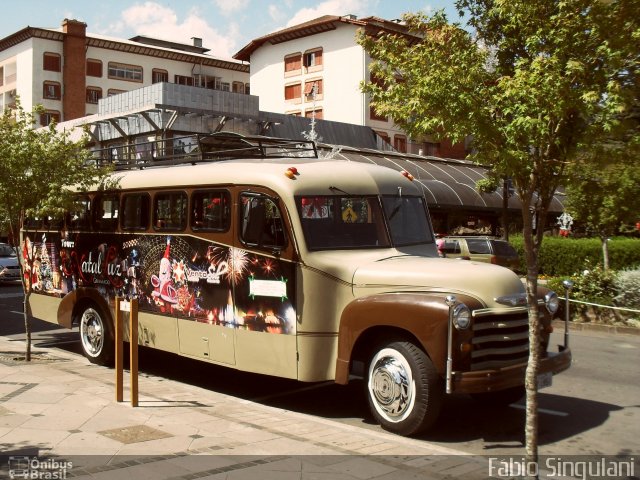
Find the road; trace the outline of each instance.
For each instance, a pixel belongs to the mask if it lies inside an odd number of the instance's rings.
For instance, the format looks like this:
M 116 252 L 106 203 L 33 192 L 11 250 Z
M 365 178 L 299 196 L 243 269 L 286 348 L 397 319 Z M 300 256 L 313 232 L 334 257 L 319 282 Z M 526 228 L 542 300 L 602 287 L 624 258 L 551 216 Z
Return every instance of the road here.
M 580 332 L 572 335 L 571 340 L 574 362 L 570 370 L 553 378 L 555 384 L 539 393 L 539 454 L 544 455 L 639 455 L 637 438 L 640 424 L 640 336 Z M 330 382 L 307 384 L 271 377 L 239 372 L 149 349 L 142 348 L 140 354 L 141 373 L 174 379 L 244 399 L 334 420 L 372 430 L 380 429 L 369 416 L 362 382 L 352 382 L 347 386 L 339 386 Z M 428 442 L 474 454 L 495 455 L 523 455 L 524 425 L 525 415 L 522 402 L 502 410 L 483 407 L 466 396 L 455 396 L 448 399 L 441 416 L 433 430 L 419 437 Z M 21 288 L 18 284 L 0 284 L 0 335 L 15 340 L 24 340 Z M 77 330 L 70 331 L 44 322 L 33 321 L 33 345 L 61 349 L 81 355 Z M 554 344 L 562 341 L 561 332 L 553 334 Z

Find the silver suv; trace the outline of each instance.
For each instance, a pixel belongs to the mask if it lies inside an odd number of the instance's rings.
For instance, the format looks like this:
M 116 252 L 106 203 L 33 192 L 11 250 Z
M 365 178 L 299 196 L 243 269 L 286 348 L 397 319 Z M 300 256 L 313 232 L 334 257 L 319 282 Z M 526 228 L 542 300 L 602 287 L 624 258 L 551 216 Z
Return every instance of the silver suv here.
M 520 263 L 519 257 L 517 251 L 507 241 L 484 236 L 480 237 L 448 236 L 438 240 L 438 250 L 441 255 L 450 258 L 457 258 L 495 264 L 506 267 L 514 271 L 519 269 Z

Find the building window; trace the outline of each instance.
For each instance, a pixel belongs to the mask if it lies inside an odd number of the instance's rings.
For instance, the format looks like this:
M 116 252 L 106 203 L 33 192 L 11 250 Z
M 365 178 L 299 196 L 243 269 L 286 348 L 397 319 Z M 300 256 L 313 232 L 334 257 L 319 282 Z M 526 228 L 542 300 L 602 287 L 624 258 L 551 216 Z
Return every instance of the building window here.
M 288 55 L 284 58 L 284 69 L 285 73 L 301 73 L 302 60 L 301 53 L 294 54 Z
M 211 77 L 207 76 L 205 82 L 205 88 L 217 90 L 221 90 L 221 86 L 222 80 L 220 77 Z
M 86 75 L 94 77 L 102 77 L 102 61 L 93 59 L 87 59 L 86 66 Z
M 319 108 L 315 109 L 305 110 L 305 117 L 310 118 L 315 114 L 315 118 L 318 119 L 323 119 L 323 110 L 322 108 Z
M 43 69 L 48 71 L 61 72 L 61 55 L 54 53 L 45 52 L 43 56 Z
M 301 100 L 301 83 L 295 83 L 297 84 L 285 85 L 285 100 L 290 101 L 297 100 Z
M 108 67 L 108 77 L 112 79 L 116 79 L 128 81 L 139 82 L 143 82 L 143 70 L 141 66 L 137 66 L 124 64 L 113 62 L 109 62 Z
M 245 85 L 245 94 L 249 95 L 250 93 L 250 85 L 251 84 L 247 83 Z
M 102 98 L 102 90 L 101 88 L 93 87 L 87 87 L 86 92 L 86 102 L 92 104 L 97 104 L 98 100 Z
M 309 51 L 305 52 L 303 56 L 304 66 L 308 69 L 315 67 L 320 67 L 323 65 L 323 61 L 322 48 Z
M 56 82 L 52 82 L 46 81 L 43 85 L 43 99 L 60 100 L 61 98 L 61 87 L 60 83 Z
M 229 92 L 230 90 L 231 92 L 231 86 L 229 82 L 221 82 L 220 86 L 220 90 Z
M 315 79 L 317 80 L 305 81 L 304 92 L 305 97 L 309 100 L 313 99 L 313 91 L 315 86 L 316 99 L 321 99 L 323 92 L 323 83 L 322 79 Z
M 47 126 L 53 122 L 58 123 L 60 122 L 60 112 L 58 111 L 51 111 L 47 110 L 40 115 L 40 124 L 43 126 Z
M 370 119 L 373 120 L 386 122 L 388 121 L 388 117 L 378 114 L 375 109 L 374 106 L 370 106 Z
M 428 142 L 424 142 L 424 155 L 429 156 L 439 156 L 440 152 L 440 143 Z
M 194 82 L 193 77 L 190 76 L 176 75 L 174 77 L 174 83 L 181 85 L 193 86 Z
M 385 144 L 389 145 L 391 144 L 390 137 L 386 132 L 377 131 L 375 132 L 378 136 L 383 142 Z
M 289 115 L 301 117 L 302 116 L 302 112 L 299 110 L 295 110 L 297 111 L 290 111 L 284 112 Z
M 234 81 L 232 84 L 232 91 L 235 93 L 245 93 L 244 90 L 244 84 L 245 83 L 241 82 Z
M 168 82 L 169 80 L 168 72 L 166 70 L 154 69 L 152 71 L 152 83 L 155 84 L 155 83 Z
M 407 140 L 406 136 L 402 135 L 395 135 L 394 138 L 394 147 L 398 152 L 405 153 L 407 152 Z
M 108 89 L 107 94 L 108 97 L 126 92 L 126 90 L 112 89 Z

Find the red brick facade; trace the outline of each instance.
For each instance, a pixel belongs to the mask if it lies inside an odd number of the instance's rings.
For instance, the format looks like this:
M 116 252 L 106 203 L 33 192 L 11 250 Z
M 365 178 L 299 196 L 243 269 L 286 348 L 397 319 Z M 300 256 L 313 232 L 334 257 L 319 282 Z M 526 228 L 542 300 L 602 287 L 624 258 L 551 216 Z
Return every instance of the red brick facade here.
M 75 20 L 64 19 L 62 25 L 65 35 L 63 43 L 63 106 L 64 116 L 63 120 L 69 120 L 85 116 L 85 102 L 86 80 L 85 73 L 86 53 L 86 24 Z

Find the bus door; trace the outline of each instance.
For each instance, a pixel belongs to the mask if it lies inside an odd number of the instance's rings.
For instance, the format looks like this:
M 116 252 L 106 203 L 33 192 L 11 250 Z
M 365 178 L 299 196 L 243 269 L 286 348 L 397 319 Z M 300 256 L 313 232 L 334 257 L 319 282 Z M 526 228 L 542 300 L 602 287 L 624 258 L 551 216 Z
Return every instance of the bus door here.
M 171 241 L 180 241 L 183 246 L 180 254 L 167 254 L 172 257 L 171 274 L 167 277 L 171 285 L 166 294 L 172 303 L 172 313 L 177 316 L 180 353 L 187 355 L 230 365 L 235 365 L 235 328 L 236 324 L 233 299 L 232 256 L 233 250 L 231 246 L 235 227 L 232 221 L 232 199 L 231 194 L 227 189 L 214 188 L 191 191 L 190 214 L 190 228 L 194 233 Z
M 236 338 L 236 364 L 239 369 L 297 379 L 296 316 L 294 247 L 284 209 L 277 197 L 267 192 L 257 192 L 252 188 L 252 192 L 240 191 L 238 198 L 238 229 L 230 265 L 233 279 L 235 312 L 237 325 Z

